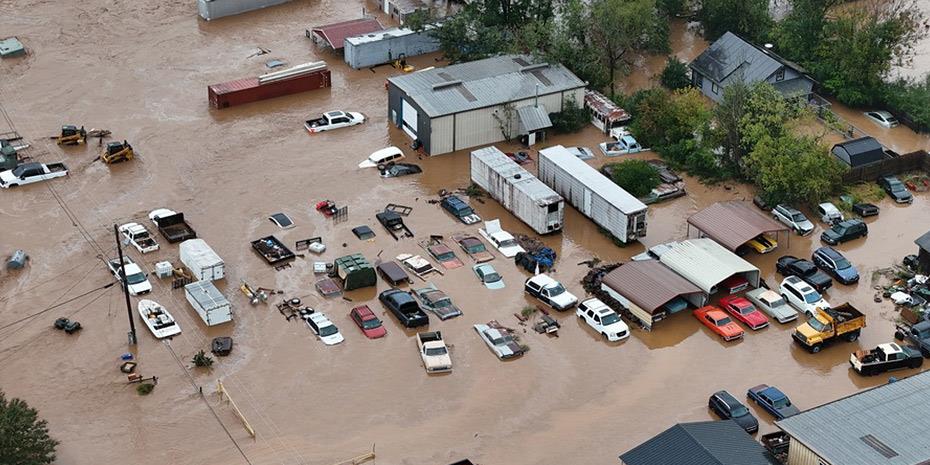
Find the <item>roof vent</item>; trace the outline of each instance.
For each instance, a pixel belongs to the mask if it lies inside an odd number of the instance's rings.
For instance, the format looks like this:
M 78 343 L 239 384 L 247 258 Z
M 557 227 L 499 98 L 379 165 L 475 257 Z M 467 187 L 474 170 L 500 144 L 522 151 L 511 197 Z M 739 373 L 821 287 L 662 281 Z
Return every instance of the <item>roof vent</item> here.
M 514 179 L 518 180 L 522 178 L 521 173 L 520 175 L 519 173 L 514 175 Z
M 871 447 L 884 457 L 889 459 L 898 456 L 899 454 L 884 443 L 874 436 L 869 434 L 860 438 L 862 441 Z
M 545 68 L 549 67 L 549 63 L 542 63 L 538 64 L 535 64 L 527 66 L 520 68 L 520 72 L 527 72 L 531 71 Z
M 451 81 L 443 82 L 433 84 L 432 89 L 434 91 L 440 90 L 442 89 L 451 87 L 462 84 L 462 80 L 455 80 Z

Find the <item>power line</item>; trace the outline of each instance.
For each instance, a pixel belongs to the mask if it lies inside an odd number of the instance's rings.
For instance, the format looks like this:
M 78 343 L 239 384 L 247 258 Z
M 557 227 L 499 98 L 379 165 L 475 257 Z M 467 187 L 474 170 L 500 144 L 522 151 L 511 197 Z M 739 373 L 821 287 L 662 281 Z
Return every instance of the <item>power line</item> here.
M 2 330 L 45 313 L 51 310 L 59 307 L 88 295 L 94 292 L 109 288 L 115 285 L 117 282 L 112 282 L 89 291 L 67 300 L 56 304 L 34 313 L 8 324 L 0 326 L 0 330 Z

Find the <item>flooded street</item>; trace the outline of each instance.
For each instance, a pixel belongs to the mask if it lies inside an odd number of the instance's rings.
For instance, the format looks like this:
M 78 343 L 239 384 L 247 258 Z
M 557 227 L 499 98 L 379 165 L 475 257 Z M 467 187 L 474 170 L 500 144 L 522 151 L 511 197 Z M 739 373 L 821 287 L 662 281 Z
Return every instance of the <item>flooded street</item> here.
M 362 3 L 331 0 L 301 1 L 208 23 L 197 18 L 195 2 L 176 0 L 153 3 L 124 0 L 69 3 L 11 0 L 0 27 L 26 44 L 28 57 L 0 61 L 0 101 L 32 148 L 23 153 L 41 162 L 65 161 L 71 172 L 67 178 L 0 192 L 0 254 L 23 248 L 32 256 L 27 268 L 0 274 L 0 389 L 38 409 L 59 441 L 58 465 L 132 464 L 144 465 L 225 463 L 264 465 L 330 464 L 376 449 L 379 465 L 443 465 L 465 457 L 482 464 L 615 464 L 618 455 L 677 422 L 711 419 L 706 397 L 721 388 L 738 395 L 760 383 L 778 385 L 803 409 L 885 382 L 888 377 L 861 378 L 848 369 L 849 352 L 892 340 L 894 310 L 888 301 L 876 305 L 867 276 L 917 250 L 912 240 L 930 228 L 930 195 L 917 193 L 912 206 L 899 207 L 884 199 L 880 216 L 869 220 L 870 237 L 837 247 L 861 270 L 862 283 L 831 288 L 826 296 L 834 305 L 848 300 L 868 315 L 868 327 L 856 344 L 839 343 L 814 356 L 799 349 L 789 338 L 794 325 L 775 325 L 725 345 L 686 312 L 665 320 L 649 333 L 635 329 L 629 341 L 608 344 L 570 312 L 553 315 L 563 324 L 557 339 L 517 325 L 513 314 L 535 302 L 521 292 L 528 275 L 498 255 L 492 263 L 503 276 L 507 289 L 492 291 L 481 286 L 468 265 L 430 280 L 450 295 L 465 315 L 429 325 L 451 343 L 454 373 L 429 377 L 420 365 L 413 331 L 405 331 L 376 299 L 386 284 L 348 292 L 345 298 L 324 299 L 315 292 L 312 263 L 360 251 L 370 260 L 421 252 L 415 240 L 477 228 L 463 226 L 433 203 L 439 190 L 468 186 L 468 150 L 416 161 L 407 136 L 388 122 L 385 79 L 400 72 L 389 66 L 353 71 L 337 55 L 317 49 L 303 34 L 308 27 L 359 17 Z M 127 314 L 119 288 L 93 291 L 113 281 L 99 257 L 116 256 L 112 225 L 134 221 L 151 226 L 146 214 L 156 207 L 178 210 L 225 261 L 228 276 L 218 286 L 233 304 L 235 322 L 208 329 L 170 281 L 152 277 L 152 299 L 168 307 L 184 332 L 169 342 L 157 342 L 137 318 L 139 373 L 159 377 L 156 389 L 143 398 L 117 368 L 126 347 Z M 542 239 L 559 254 L 554 275 L 578 296 L 587 267 L 577 263 L 597 257 L 606 262 L 625 260 L 649 246 L 687 237 L 686 217 L 719 200 L 752 199 L 747 185 L 706 186 L 686 176 L 688 196 L 650 206 L 644 243 L 619 249 L 586 218 L 567 207 L 564 233 Z M 333 87 L 218 111 L 208 109 L 206 85 L 261 74 L 270 58 L 297 64 L 324 59 L 332 71 Z M 109 167 L 97 161 L 98 145 L 61 148 L 47 139 L 64 123 L 105 128 L 134 146 L 138 159 Z M 321 257 L 310 254 L 278 272 L 251 250 L 250 241 L 271 233 L 286 243 L 321 235 L 328 249 Z M 331 317 L 347 339 L 336 347 L 325 347 L 300 321 L 286 321 L 272 304 L 294 296 Z M 518 360 L 498 362 L 471 327 L 492 319 L 517 329 L 531 351 Z M 395 144 L 424 169 L 424 174 L 387 180 L 356 165 L 371 152 Z M 806 257 L 817 247 L 821 226 L 808 238 L 782 236 L 774 253 L 747 257 L 775 284 L 774 261 L 783 253 Z M 365 113 L 365 125 L 310 136 L 302 126 L 308 116 L 335 109 Z M 417 237 L 396 241 L 375 221 L 374 214 L 390 202 L 414 207 L 406 221 Z M 347 315 L 351 307 L 367 303 L 385 323 L 387 338 L 367 341 Z M 208 369 L 192 367 L 191 358 L 216 336 L 233 336 L 235 349 Z M 530 234 L 530 229 L 491 200 L 471 203 L 484 219 L 500 218 L 506 231 Z M 680 59 L 691 59 L 702 51 L 705 43 L 676 23 L 672 45 Z M 590 125 L 577 134 L 550 137 L 543 145 L 596 146 L 604 136 Z M 162 250 L 151 254 L 129 253 L 145 270 L 166 259 L 179 266 L 178 249 L 158 236 Z M 662 70 L 663 56 L 643 60 L 626 90 L 647 86 L 651 75 Z M 253 307 L 238 289 L 241 281 L 285 292 Z M 348 222 L 335 224 L 313 209 L 324 198 L 349 207 Z M 215 394 L 219 378 L 257 433 L 250 438 L 230 406 Z M 927 138 L 890 135 L 881 141 L 903 152 L 927 147 Z M 59 315 L 80 321 L 85 328 L 71 337 L 51 327 Z M 275 211 L 290 214 L 297 227 L 282 232 L 266 218 Z M 349 230 L 364 223 L 378 234 L 372 241 L 359 241 Z M 407 60 L 418 68 L 442 64 L 431 55 Z M 769 415 L 755 408 L 764 433 L 774 429 Z M 6 325 L 46 309 L 45 313 L 12 326 Z M 271 53 L 253 57 L 261 46 Z

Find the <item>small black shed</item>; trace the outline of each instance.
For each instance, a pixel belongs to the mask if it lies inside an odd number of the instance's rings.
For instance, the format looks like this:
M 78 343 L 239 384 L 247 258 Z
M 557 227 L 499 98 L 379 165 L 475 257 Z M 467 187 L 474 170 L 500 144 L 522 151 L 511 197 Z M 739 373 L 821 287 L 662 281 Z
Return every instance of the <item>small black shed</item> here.
M 919 248 L 918 257 L 919 269 L 922 271 L 926 271 L 930 270 L 930 230 L 916 239 L 915 238 L 915 243 Z
M 834 145 L 831 152 L 841 161 L 850 167 L 855 168 L 884 159 L 884 148 L 875 138 L 867 136 Z

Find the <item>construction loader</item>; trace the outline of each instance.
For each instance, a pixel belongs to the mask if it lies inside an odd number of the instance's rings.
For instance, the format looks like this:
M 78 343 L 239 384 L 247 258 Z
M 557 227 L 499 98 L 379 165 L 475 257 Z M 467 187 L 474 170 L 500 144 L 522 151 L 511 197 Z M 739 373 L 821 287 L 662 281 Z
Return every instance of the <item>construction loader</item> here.
M 129 143 L 125 140 L 121 142 L 117 141 L 107 143 L 100 157 L 103 162 L 107 164 L 112 164 L 134 159 L 134 154 L 133 149 Z
M 86 142 L 87 134 L 83 126 L 79 128 L 73 125 L 64 125 L 61 129 L 61 134 L 55 138 L 58 145 L 78 145 Z

